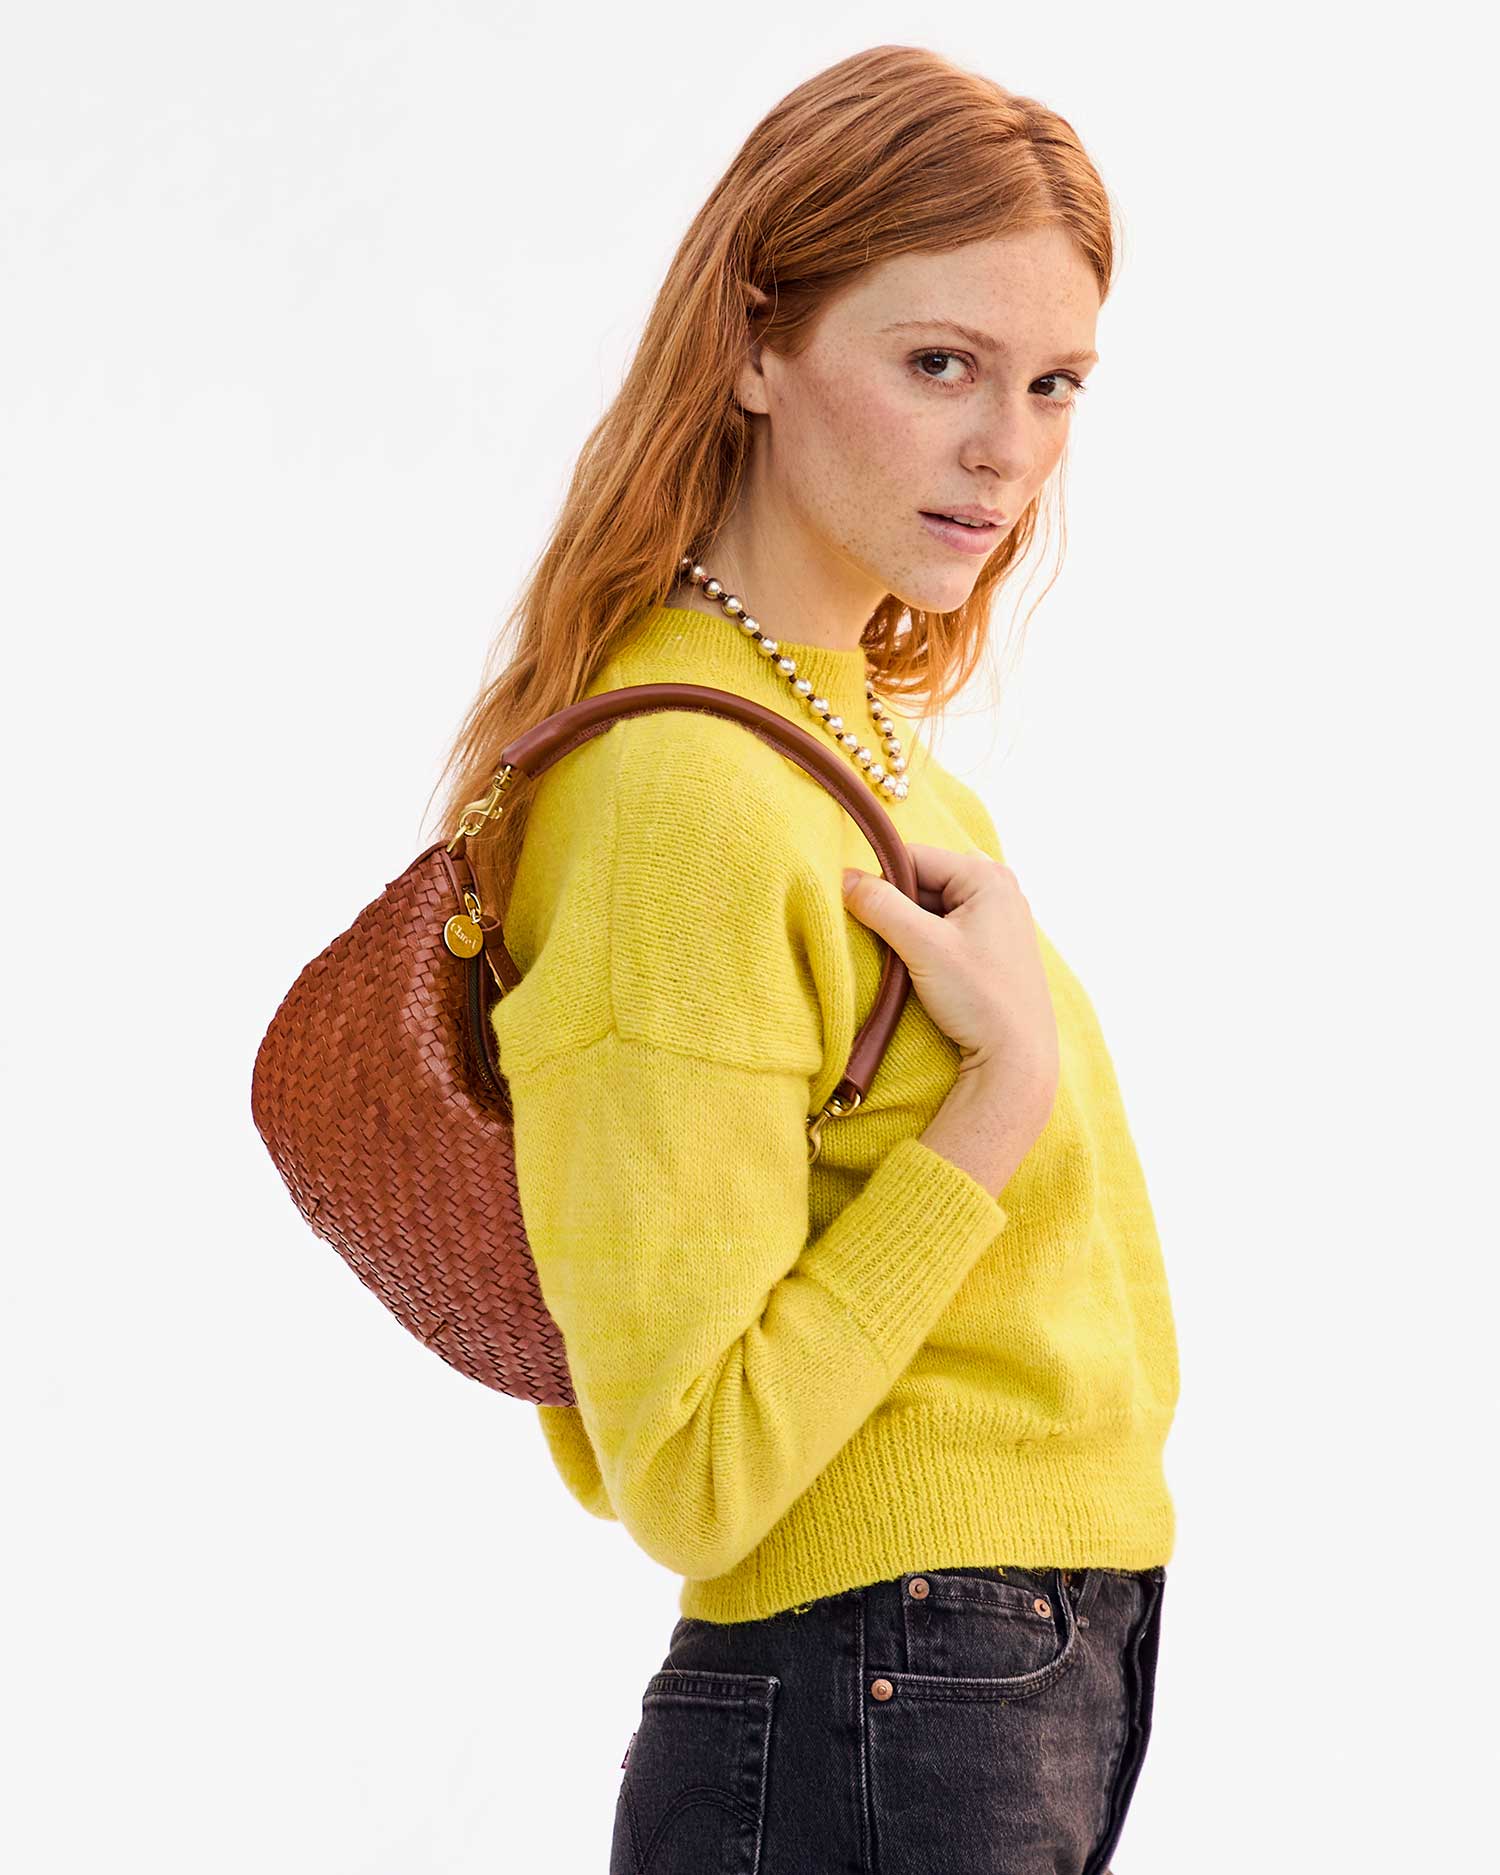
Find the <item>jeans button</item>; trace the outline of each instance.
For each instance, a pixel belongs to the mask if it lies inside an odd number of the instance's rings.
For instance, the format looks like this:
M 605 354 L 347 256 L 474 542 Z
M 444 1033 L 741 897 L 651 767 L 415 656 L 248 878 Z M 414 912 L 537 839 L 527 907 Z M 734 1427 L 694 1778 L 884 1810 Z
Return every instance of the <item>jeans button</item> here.
M 927 1597 L 930 1591 L 930 1585 L 926 1578 L 918 1576 L 911 1579 L 908 1585 L 908 1595 L 912 1598 L 919 1599 Z

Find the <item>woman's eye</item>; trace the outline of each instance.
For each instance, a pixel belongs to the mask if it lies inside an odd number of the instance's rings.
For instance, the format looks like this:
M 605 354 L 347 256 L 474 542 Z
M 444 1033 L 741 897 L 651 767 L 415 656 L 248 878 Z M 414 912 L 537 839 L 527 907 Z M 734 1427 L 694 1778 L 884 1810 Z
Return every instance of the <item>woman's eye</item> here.
M 966 380 L 962 377 L 947 377 L 935 374 L 925 368 L 930 360 L 945 361 L 941 369 L 946 370 L 948 360 L 967 364 L 966 355 L 942 350 L 928 350 L 915 356 L 914 367 L 916 372 L 924 381 L 945 389 L 962 387 Z M 1043 400 L 1065 409 L 1073 406 L 1086 389 L 1084 382 L 1070 373 L 1059 372 L 1047 374 L 1036 381 L 1039 385 L 1066 386 L 1068 395 L 1043 394 Z
M 962 354 L 938 350 L 924 352 L 918 355 L 915 362 L 918 374 L 927 380 L 948 387 L 961 383 L 962 379 L 947 379 L 936 377 L 922 368 L 928 360 L 962 360 Z
M 1056 402 L 1066 409 L 1075 403 L 1085 392 L 1087 387 L 1082 380 L 1068 373 L 1051 373 L 1036 381 L 1040 383 L 1061 384 L 1068 387 L 1070 394 L 1064 397 L 1047 397 L 1046 401 Z

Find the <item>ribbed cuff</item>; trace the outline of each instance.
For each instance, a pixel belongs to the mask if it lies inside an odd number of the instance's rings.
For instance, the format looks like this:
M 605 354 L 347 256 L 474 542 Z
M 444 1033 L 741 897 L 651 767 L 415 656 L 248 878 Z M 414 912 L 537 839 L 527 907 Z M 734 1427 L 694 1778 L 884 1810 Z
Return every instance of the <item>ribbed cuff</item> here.
M 836 1222 L 803 1258 L 801 1268 L 833 1293 L 880 1353 L 892 1378 L 908 1364 L 976 1261 L 1004 1227 L 1008 1213 L 978 1179 L 914 1135 L 899 1142 L 883 1159 L 858 1195 L 841 1211 Z

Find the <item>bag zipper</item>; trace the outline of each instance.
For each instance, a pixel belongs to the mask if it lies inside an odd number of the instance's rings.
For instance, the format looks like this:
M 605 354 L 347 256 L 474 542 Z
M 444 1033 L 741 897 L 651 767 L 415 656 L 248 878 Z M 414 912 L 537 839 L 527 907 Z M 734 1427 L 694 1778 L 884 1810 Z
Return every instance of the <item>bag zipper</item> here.
M 468 1004 L 472 1047 L 481 1077 L 489 1090 L 500 1100 L 506 1099 L 506 1091 L 490 1059 L 489 1040 L 483 995 L 484 973 L 484 957 L 482 951 L 466 963 L 468 978 Z

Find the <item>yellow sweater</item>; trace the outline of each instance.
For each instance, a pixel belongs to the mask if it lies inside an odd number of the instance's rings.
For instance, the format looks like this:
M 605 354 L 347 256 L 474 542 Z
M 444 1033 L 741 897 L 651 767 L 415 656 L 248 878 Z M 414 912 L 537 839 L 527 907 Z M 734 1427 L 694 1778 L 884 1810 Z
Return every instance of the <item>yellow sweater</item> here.
M 862 1106 L 825 1122 L 819 1159 L 808 1166 L 805 1122 L 836 1086 L 876 989 L 884 946 L 842 903 L 842 868 L 880 869 L 874 851 L 833 796 L 742 724 L 680 710 L 624 720 L 560 759 L 538 782 L 505 930 L 524 982 L 495 1003 L 492 1017 L 513 1104 L 518 1188 L 545 1301 L 565 1339 L 577 1406 L 535 1408 L 553 1460 L 572 1493 L 596 1516 L 619 1519 L 645 1552 L 682 1578 L 681 1613 L 717 1622 L 752 1619 L 913 1568 L 1001 1564 L 1142 1568 L 1169 1560 L 1176 1527 L 1161 1457 L 1178 1394 L 1177 1347 L 1157 1231 L 1109 1056 L 1086 992 L 1038 929 L 1060 1035 L 1060 1088 L 1047 1125 L 998 1201 L 975 1178 L 918 1139 L 953 1084 L 959 1056 L 912 992 Z M 785 677 L 725 618 L 655 605 L 590 691 L 670 679 L 748 695 L 822 737 Z M 908 762 L 909 799 L 883 802 L 904 839 L 1005 857 L 982 800 L 915 743 L 893 703 Z M 864 654 L 783 642 L 783 651 L 872 747 L 881 747 L 864 692 Z

